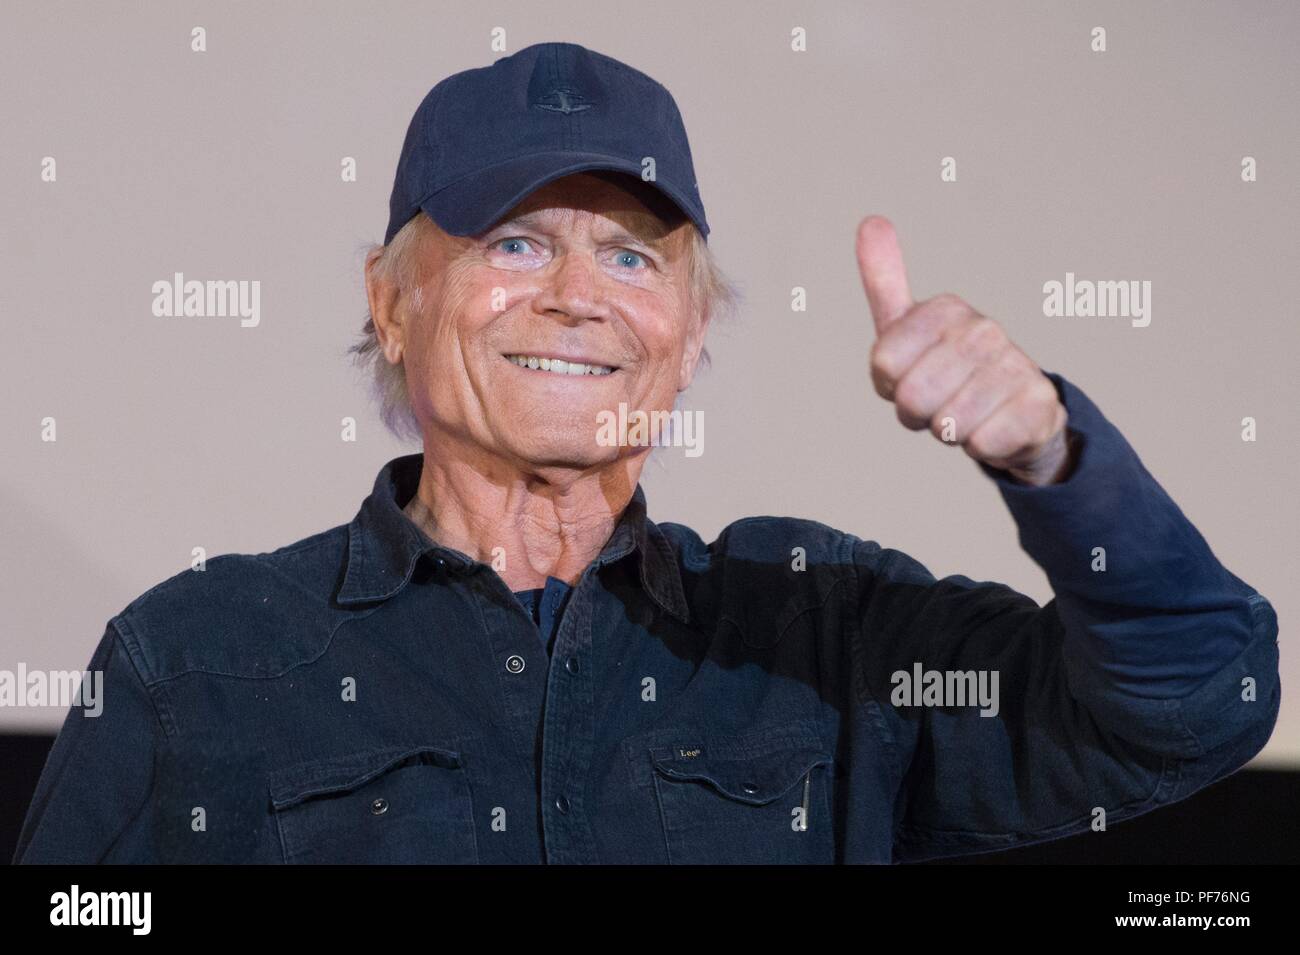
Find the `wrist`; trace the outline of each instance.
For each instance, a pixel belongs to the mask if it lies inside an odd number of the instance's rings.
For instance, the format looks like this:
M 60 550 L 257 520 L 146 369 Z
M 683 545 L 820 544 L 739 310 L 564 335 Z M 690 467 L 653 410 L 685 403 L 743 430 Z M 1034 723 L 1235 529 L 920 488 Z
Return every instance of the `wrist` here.
M 1079 444 L 1076 433 L 1066 427 L 1044 448 L 1043 453 L 1030 465 L 1023 468 L 1008 468 L 1008 473 L 1019 483 L 1032 486 L 1047 486 L 1061 483 L 1068 479 L 1076 464 Z

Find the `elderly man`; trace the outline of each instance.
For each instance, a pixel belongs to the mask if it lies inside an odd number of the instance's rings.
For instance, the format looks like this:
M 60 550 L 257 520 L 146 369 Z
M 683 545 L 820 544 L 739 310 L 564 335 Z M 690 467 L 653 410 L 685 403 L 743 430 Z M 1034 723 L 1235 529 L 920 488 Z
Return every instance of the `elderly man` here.
M 388 462 L 352 521 L 267 554 L 223 556 L 153 587 L 110 621 L 90 666 L 106 674 L 102 716 L 72 712 L 51 754 L 20 838 L 18 861 L 887 863 L 1002 849 L 1097 829 L 1181 799 L 1243 765 L 1268 739 L 1280 704 L 1276 616 L 1267 600 L 1223 567 L 1113 426 L 1075 385 L 1036 366 L 997 325 L 951 294 L 914 303 L 891 224 L 869 216 L 857 232 L 857 253 L 877 335 L 870 375 L 905 425 L 962 446 L 1010 507 L 1026 551 L 1045 569 L 1057 597 L 1045 607 L 1003 586 L 955 576 L 937 580 L 909 555 L 812 521 L 759 516 L 734 522 L 711 544 L 684 526 L 650 522 L 638 480 L 650 446 L 603 439 L 596 423 L 616 408 L 665 413 L 694 378 L 711 318 L 728 307 L 729 287 L 713 262 L 686 135 L 668 90 L 630 67 L 572 44 L 544 43 L 442 81 L 417 109 L 400 158 L 385 245 L 366 261 L 370 320 L 357 351 L 374 364 L 387 422 L 419 431 L 424 451 Z

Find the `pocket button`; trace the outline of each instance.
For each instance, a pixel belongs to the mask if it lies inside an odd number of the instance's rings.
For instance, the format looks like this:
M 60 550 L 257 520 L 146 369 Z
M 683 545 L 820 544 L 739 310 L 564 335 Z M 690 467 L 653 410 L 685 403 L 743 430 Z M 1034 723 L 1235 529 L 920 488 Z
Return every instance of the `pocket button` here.
M 460 752 L 435 746 L 417 745 L 404 748 L 393 747 L 340 755 L 282 768 L 272 775 L 268 794 L 285 862 L 315 864 L 470 864 L 478 861 L 472 795 Z M 384 819 L 369 826 L 357 824 L 358 816 L 365 813 Z
M 659 741 L 650 747 L 650 771 L 670 864 L 818 864 L 834 862 L 836 848 L 831 820 L 833 773 L 833 758 L 817 733 L 798 723 L 743 737 L 709 740 L 699 735 L 681 736 L 671 745 Z

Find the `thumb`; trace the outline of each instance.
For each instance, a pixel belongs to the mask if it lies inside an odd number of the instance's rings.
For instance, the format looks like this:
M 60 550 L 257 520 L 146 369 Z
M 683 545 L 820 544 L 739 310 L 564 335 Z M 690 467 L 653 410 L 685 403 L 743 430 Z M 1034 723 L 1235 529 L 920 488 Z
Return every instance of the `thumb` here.
M 877 332 L 881 332 L 887 325 L 901 317 L 913 304 L 901 252 L 894 228 L 888 219 L 874 215 L 863 220 L 858 229 L 856 251 L 863 282 Z

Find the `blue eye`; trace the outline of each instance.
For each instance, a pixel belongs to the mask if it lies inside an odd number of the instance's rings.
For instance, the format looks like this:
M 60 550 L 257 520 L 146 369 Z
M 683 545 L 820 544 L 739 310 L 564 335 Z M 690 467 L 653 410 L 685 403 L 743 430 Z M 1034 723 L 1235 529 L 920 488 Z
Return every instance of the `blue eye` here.
M 496 245 L 509 253 L 529 251 L 527 248 L 521 249 L 511 249 L 510 245 L 517 245 L 528 246 L 528 240 L 521 237 L 510 237 L 498 241 Z
M 645 264 L 645 259 L 640 254 L 627 250 L 620 250 L 616 257 L 616 262 L 621 265 L 631 268 L 635 268 L 640 264 Z

